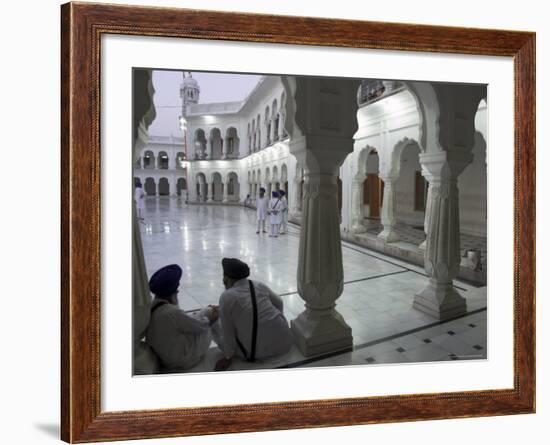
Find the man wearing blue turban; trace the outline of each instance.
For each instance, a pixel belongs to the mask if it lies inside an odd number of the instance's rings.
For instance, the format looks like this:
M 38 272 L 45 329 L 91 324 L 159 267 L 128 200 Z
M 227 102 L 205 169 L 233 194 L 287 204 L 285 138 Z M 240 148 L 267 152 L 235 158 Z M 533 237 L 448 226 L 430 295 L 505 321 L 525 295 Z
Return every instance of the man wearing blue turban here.
M 279 228 L 282 221 L 283 211 L 283 203 L 279 194 L 278 191 L 272 191 L 272 198 L 269 203 L 268 211 L 270 223 L 270 237 L 277 237 L 279 233 Z
M 199 363 L 208 349 L 212 338 L 210 326 L 218 319 L 218 309 L 214 306 L 210 306 L 193 315 L 184 312 L 178 305 L 178 289 L 183 271 L 178 265 L 174 264 L 163 267 L 156 272 L 150 277 L 149 286 L 151 293 L 155 295 L 151 308 L 151 317 L 149 325 L 146 331 L 146 340 L 155 352 L 159 359 L 163 368 L 168 369 L 183 369 L 192 367 Z

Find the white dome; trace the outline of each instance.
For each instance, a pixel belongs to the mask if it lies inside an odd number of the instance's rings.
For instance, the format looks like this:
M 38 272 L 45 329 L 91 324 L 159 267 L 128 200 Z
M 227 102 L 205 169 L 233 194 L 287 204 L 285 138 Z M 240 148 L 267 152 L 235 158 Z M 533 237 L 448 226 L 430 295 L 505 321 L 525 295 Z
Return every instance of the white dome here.
M 185 88 L 194 88 L 200 90 L 200 88 L 197 81 L 194 78 L 190 77 L 185 77 L 183 80 L 182 87 Z

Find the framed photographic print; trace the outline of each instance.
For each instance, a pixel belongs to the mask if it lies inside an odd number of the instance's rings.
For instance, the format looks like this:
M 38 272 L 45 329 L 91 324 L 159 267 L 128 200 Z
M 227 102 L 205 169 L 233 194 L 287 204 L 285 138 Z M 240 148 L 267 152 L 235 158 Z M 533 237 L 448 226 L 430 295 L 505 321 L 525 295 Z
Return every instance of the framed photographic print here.
M 70 443 L 525 413 L 535 410 L 535 41 L 534 33 L 146 7 L 69 3 L 62 8 L 62 439 Z

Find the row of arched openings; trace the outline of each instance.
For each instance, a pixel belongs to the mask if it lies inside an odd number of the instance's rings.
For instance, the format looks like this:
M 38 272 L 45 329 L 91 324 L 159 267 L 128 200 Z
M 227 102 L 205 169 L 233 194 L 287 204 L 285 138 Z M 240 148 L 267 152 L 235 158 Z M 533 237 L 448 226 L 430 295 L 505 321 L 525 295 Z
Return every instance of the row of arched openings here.
M 287 134 L 284 128 L 284 114 L 285 92 L 283 91 L 280 98 L 280 107 L 279 109 L 277 99 L 274 99 L 271 106 L 267 105 L 264 110 L 263 117 L 260 113 L 247 124 L 248 148 L 249 154 L 259 151 L 263 148 L 267 147 L 280 140 L 286 138 Z M 263 133 L 264 139 L 261 138 Z
M 156 157 L 152 150 L 147 150 L 136 162 L 135 167 L 139 169 L 168 169 L 173 168 L 181 170 L 185 168 L 184 162 L 186 157 L 184 152 L 177 152 L 174 160 L 172 161 L 166 151 L 159 151 Z
M 234 127 L 228 127 L 223 138 L 220 128 L 212 128 L 207 136 L 204 129 L 200 128 L 196 129 L 194 135 L 194 151 L 195 159 L 228 159 L 237 158 L 239 154 L 239 140 L 237 129 Z
M 135 177 L 134 180 L 135 185 L 141 184 L 147 196 L 167 196 L 171 194 L 171 187 L 168 178 L 162 177 L 158 179 L 158 184 L 153 177 L 147 177 L 143 183 L 141 182 L 140 178 Z M 187 182 L 185 178 L 178 178 L 175 185 L 177 195 L 180 196 L 187 190 Z

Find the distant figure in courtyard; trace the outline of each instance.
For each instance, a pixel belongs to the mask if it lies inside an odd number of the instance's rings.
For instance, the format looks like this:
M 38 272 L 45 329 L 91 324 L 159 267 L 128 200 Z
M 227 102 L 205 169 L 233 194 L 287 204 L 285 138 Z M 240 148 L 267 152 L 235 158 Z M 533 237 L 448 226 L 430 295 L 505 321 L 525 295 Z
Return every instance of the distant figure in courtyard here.
M 256 234 L 260 234 L 260 229 L 264 233 L 266 233 L 265 226 L 265 221 L 267 216 L 268 204 L 268 199 L 265 195 L 265 188 L 261 187 L 259 190 L 259 196 L 256 201 L 256 208 L 258 225 L 257 226 L 257 230 Z
M 189 315 L 178 307 L 178 289 L 183 270 L 177 265 L 173 264 L 161 268 L 151 276 L 149 283 L 150 290 L 155 296 L 151 308 L 151 317 L 146 333 L 146 341 L 152 348 L 158 357 L 164 369 L 183 369 L 192 367 L 199 363 L 208 349 L 212 339 L 211 326 L 218 318 L 218 306 L 210 306 L 201 310 L 195 315 Z
M 279 190 L 279 196 L 281 197 L 282 207 L 283 207 L 282 212 L 282 217 L 280 234 L 286 234 L 287 232 L 288 214 L 288 202 L 286 196 L 286 192 L 283 190 Z
M 251 194 L 247 194 L 247 195 L 244 201 L 244 205 L 247 209 L 248 208 L 251 206 L 252 202 L 250 195 Z
M 226 290 L 221 294 L 219 304 L 219 320 L 213 325 L 213 332 L 214 340 L 225 355 L 215 364 L 215 371 L 221 371 L 227 369 L 231 364 L 233 358 L 238 357 L 253 363 L 256 359 L 262 359 L 283 354 L 289 351 L 293 343 L 293 338 L 288 322 L 283 314 L 283 300 L 265 285 L 257 281 L 247 280 L 250 272 L 247 264 L 235 258 L 224 258 L 222 262 L 223 274 L 223 282 Z
M 144 219 L 142 215 L 144 209 L 144 205 L 145 193 L 143 190 L 142 185 L 139 181 L 135 186 L 134 199 L 136 204 L 136 208 L 138 215 L 139 220 L 143 220 Z
M 277 191 L 272 191 L 272 197 L 269 203 L 268 211 L 270 223 L 270 237 L 277 237 L 282 220 L 282 216 L 283 204 L 279 195 Z

